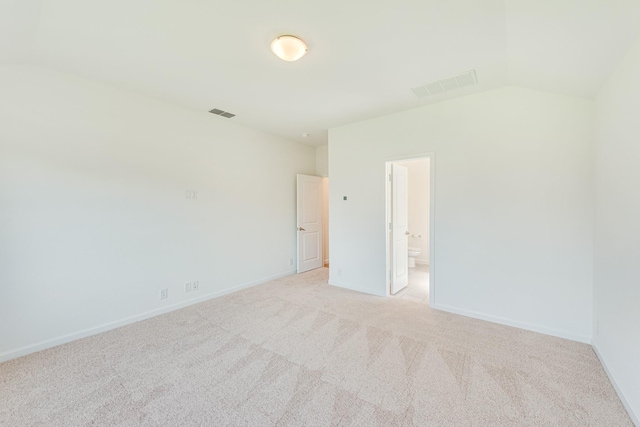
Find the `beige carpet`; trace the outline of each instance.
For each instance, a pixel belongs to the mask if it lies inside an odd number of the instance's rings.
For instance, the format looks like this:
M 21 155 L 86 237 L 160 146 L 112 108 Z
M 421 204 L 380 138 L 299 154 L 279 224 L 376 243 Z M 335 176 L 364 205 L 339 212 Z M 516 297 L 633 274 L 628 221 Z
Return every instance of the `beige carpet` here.
M 370 296 L 328 286 L 326 268 L 301 275 L 289 277 L 122 328 L 5 363 L 0 365 L 0 426 L 72 426 L 83 425 L 118 426 L 266 426 L 275 425 L 340 426 L 633 426 L 590 346 L 574 342 L 432 310 L 428 306 L 408 300 Z

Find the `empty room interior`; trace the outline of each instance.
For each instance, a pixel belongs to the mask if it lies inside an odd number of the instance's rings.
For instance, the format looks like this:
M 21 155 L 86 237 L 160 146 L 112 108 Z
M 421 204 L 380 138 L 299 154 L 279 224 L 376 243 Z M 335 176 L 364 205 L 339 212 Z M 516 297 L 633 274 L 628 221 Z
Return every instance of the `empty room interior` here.
M 248 1 L 0 0 L 0 426 L 640 426 L 640 225 L 640 0 L 542 0 Z

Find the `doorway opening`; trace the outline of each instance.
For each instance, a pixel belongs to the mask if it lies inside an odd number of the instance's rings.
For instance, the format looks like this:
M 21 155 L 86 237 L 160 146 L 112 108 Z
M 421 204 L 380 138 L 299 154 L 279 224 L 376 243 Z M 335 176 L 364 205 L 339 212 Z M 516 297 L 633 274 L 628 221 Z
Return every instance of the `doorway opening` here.
M 433 305 L 435 301 L 434 262 L 434 213 L 434 175 L 433 154 L 428 154 L 417 157 L 403 158 L 386 162 L 387 189 L 386 196 L 387 250 L 387 276 L 388 280 L 387 293 L 391 296 Z
M 322 207 L 323 203 L 322 186 L 322 178 L 316 176 L 297 174 L 297 184 L 297 273 L 301 273 L 318 268 L 323 267 L 323 234 Z

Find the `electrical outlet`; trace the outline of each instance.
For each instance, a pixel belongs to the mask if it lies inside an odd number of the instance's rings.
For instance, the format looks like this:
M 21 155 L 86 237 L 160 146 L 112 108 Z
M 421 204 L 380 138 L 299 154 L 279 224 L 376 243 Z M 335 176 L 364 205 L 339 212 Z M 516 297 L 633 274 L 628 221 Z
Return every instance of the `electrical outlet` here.
M 196 200 L 198 197 L 197 191 L 195 190 L 187 190 L 186 189 L 185 194 L 186 199 Z
M 160 299 L 167 299 L 168 297 L 168 290 L 166 287 L 165 289 L 161 289 L 160 294 Z
M 292 266 L 293 264 L 293 258 L 290 258 L 289 265 Z
M 341 276 L 342 272 L 341 268 L 338 268 L 337 271 L 338 276 Z
M 194 281 L 192 284 L 192 290 L 195 291 L 199 290 L 199 281 Z
M 185 292 L 187 292 L 187 293 L 192 291 L 192 283 L 190 282 L 185 284 Z

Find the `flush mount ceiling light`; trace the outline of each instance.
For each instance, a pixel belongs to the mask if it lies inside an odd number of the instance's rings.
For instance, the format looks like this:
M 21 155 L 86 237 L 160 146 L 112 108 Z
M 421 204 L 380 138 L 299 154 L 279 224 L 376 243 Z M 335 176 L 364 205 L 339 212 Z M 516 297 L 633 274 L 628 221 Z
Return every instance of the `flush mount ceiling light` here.
M 291 35 L 282 35 L 273 40 L 271 47 L 272 52 L 281 59 L 285 61 L 296 61 L 305 55 L 308 49 L 306 43 L 299 38 Z

